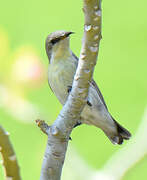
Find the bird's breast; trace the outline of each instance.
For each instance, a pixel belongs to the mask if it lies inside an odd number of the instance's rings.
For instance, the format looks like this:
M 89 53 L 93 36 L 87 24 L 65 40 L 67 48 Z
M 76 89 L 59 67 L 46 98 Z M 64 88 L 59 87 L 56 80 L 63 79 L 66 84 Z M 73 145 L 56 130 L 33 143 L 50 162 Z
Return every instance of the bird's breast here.
M 76 69 L 76 65 L 72 62 L 65 60 L 60 60 L 59 62 L 55 63 L 49 65 L 48 74 L 48 81 L 50 86 L 52 90 L 55 94 L 61 103 L 62 104 L 64 104 L 66 102 L 68 95 L 68 87 L 73 85 L 72 84 L 73 80 Z

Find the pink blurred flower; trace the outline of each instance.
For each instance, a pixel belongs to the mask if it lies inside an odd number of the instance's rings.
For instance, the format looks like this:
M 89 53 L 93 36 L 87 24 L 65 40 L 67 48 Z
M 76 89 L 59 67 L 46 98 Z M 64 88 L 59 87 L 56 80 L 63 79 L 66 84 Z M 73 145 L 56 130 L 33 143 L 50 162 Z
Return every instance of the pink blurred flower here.
M 14 82 L 19 85 L 24 85 L 28 87 L 33 87 L 40 86 L 44 81 L 46 78 L 46 71 L 44 66 L 42 62 L 41 64 L 41 60 L 32 49 L 24 48 L 23 48 L 19 50 L 20 51 L 16 53 L 15 58 L 14 64 L 12 66 L 12 74 L 11 76 Z

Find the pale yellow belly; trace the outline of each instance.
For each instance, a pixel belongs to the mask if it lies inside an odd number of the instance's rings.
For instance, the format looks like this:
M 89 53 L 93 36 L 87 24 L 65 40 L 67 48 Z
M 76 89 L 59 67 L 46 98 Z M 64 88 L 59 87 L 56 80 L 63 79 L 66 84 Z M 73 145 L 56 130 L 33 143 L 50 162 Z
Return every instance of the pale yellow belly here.
M 72 86 L 72 84 L 74 76 L 76 70 L 76 66 L 72 63 L 70 62 L 65 64 L 63 61 L 63 63 L 61 62 L 62 63 L 52 64 L 49 66 L 48 75 L 48 81 L 51 88 L 53 92 L 54 92 L 61 104 L 65 104 L 66 101 L 68 96 L 68 90 L 69 86 Z

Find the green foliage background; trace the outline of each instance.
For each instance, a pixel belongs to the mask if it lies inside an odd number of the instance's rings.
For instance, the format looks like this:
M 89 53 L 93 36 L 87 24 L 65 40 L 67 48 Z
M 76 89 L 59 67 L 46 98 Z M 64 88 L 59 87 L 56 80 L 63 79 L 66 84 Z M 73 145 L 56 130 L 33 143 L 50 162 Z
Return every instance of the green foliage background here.
M 94 77 L 98 83 L 108 105 L 110 111 L 117 120 L 131 131 L 133 135 L 136 131 L 139 124 L 147 102 L 147 85 L 146 81 L 147 75 L 147 31 L 146 10 L 147 2 L 144 0 L 139 1 L 135 0 L 126 1 L 117 1 L 119 0 L 107 1 L 103 0 L 102 5 L 103 9 L 102 38 L 98 63 L 95 70 Z M 46 0 L 39 1 L 33 0 L 26 0 L 24 1 L 15 0 L 11 1 L 1 1 L 0 12 L 0 30 L 7 34 L 9 50 L 5 55 L 0 55 L 0 83 L 15 84 L 14 80 L 8 79 L 13 62 L 12 54 L 16 53 L 18 48 L 22 46 L 28 46 L 34 49 L 41 60 L 41 62 L 47 70 L 48 63 L 44 46 L 46 36 L 51 32 L 57 30 L 70 30 L 77 33 L 71 37 L 71 47 L 76 54 L 79 55 L 81 46 L 81 42 L 83 31 L 83 22 L 82 1 L 75 0 L 71 1 L 67 0 L 58 1 Z M 6 130 L 10 132 L 12 142 L 14 146 L 21 169 L 22 178 L 25 180 L 38 179 L 40 174 L 41 165 L 46 143 L 46 137 L 40 131 L 32 120 L 33 123 L 25 123 L 15 118 L 2 107 L 0 108 L 0 123 Z M 118 146 L 113 146 L 100 130 L 89 126 L 84 125 L 75 129 L 72 133 L 72 144 L 77 150 L 82 158 L 86 161 L 88 165 L 96 169 L 101 168 L 107 160 L 114 152 L 126 145 Z M 39 87 L 33 88 L 23 87 L 25 99 L 38 106 L 45 114 L 46 120 L 50 123 L 55 120 L 61 109 L 61 106 L 49 88 L 46 79 Z M 145 158 L 132 168 L 124 178 L 124 180 L 131 180 L 146 179 L 147 158 Z M 3 49 L 5 46 L 1 40 L 0 45 L 0 54 L 3 54 Z M 0 167 L 0 179 L 3 179 L 2 170 Z M 36 119 L 39 117 L 36 115 Z

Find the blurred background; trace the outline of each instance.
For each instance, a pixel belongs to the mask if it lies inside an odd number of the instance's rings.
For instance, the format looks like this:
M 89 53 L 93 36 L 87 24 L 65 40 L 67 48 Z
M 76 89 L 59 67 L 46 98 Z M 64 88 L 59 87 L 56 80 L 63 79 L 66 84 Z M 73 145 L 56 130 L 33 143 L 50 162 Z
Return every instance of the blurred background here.
M 91 126 L 83 125 L 74 129 L 71 136 L 73 140 L 69 144 L 68 152 L 63 171 L 63 179 L 78 180 L 91 179 L 95 180 L 102 179 L 112 180 L 117 179 L 130 180 L 147 179 L 147 174 L 146 170 L 147 166 L 147 144 L 146 140 L 147 132 L 147 116 L 145 113 L 147 102 L 147 20 L 146 8 L 147 4 L 146 0 L 136 1 L 138 0 L 122 1 L 115 0 L 113 1 L 103 1 L 102 6 L 103 10 L 102 37 L 100 48 L 99 59 L 95 70 L 94 77 L 100 88 L 108 105 L 110 111 L 113 115 L 120 123 L 131 131 L 133 137 L 129 142 L 125 142 L 122 146 L 113 146 L 101 130 Z M 50 124 L 56 119 L 62 107 L 54 95 L 49 88 L 47 81 L 47 74 L 48 60 L 45 51 L 45 40 L 48 34 L 57 30 L 70 30 L 76 33 L 71 36 L 71 47 L 77 56 L 79 56 L 83 31 L 83 25 L 84 19 L 82 9 L 82 1 L 76 0 L 72 1 L 64 0 L 60 1 L 42 0 L 43 1 L 29 0 L 22 1 L 16 0 L 11 1 L 1 1 L 0 12 L 0 123 L 10 134 L 11 141 L 14 147 L 21 170 L 22 179 L 27 180 L 39 179 L 42 161 L 46 145 L 47 137 L 39 130 L 34 121 L 39 118 L 44 120 Z M 4 180 L 3 169 L 0 164 L 0 179 Z

